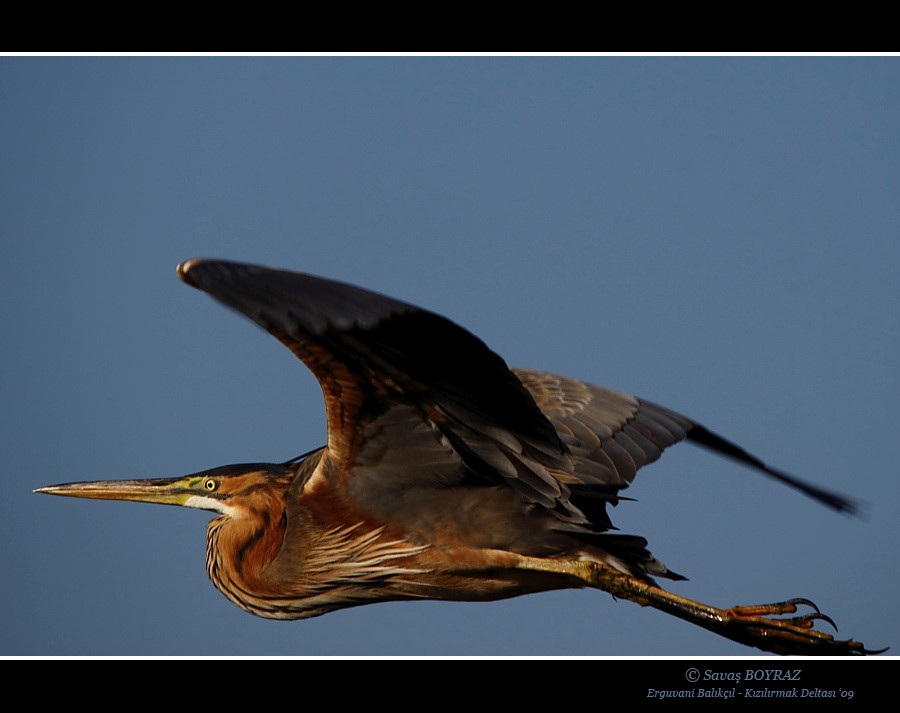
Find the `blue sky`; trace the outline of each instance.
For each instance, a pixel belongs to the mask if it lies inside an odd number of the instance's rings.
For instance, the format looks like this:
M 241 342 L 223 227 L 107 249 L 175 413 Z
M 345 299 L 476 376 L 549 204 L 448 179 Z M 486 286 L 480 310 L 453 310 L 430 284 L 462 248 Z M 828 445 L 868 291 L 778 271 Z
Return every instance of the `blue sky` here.
M 809 596 L 849 635 L 873 647 L 900 646 L 897 507 L 898 273 L 900 266 L 900 59 L 890 57 L 23 57 L 0 56 L 0 238 L 3 244 L 2 315 L 2 566 L 0 655 L 742 656 L 757 653 L 662 614 L 591 590 L 551 593 L 486 604 L 426 602 L 373 605 L 302 622 L 270 622 L 242 613 L 213 588 L 203 568 L 207 513 L 179 508 L 52 498 L 31 493 L 37 486 L 74 480 L 172 476 L 232 462 L 285 460 L 324 442 L 322 394 L 312 376 L 275 339 L 176 280 L 175 265 L 186 257 L 218 257 L 275 265 L 357 283 L 444 314 L 479 335 L 511 364 L 567 374 L 639 395 L 691 416 L 785 470 L 870 502 L 865 520 L 836 515 L 791 490 L 689 445 L 679 445 L 641 473 L 612 517 L 621 531 L 646 536 L 655 555 L 690 580 L 669 586 L 676 593 L 722 607 Z

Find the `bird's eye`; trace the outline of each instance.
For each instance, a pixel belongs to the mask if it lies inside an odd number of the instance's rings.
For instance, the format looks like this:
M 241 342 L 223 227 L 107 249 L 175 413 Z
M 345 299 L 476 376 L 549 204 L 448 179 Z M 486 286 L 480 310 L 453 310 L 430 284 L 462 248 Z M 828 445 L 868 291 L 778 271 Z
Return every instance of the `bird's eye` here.
M 204 481 L 203 485 L 204 489 L 210 492 L 215 491 L 217 488 L 218 484 L 216 480 L 212 478 L 209 478 Z

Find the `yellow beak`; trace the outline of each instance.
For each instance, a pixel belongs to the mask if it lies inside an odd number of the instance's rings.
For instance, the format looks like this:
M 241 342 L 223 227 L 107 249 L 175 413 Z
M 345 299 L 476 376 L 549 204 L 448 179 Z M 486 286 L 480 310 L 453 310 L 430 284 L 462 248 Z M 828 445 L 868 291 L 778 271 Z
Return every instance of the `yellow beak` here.
M 189 479 L 184 477 L 167 479 L 123 480 L 99 481 L 70 483 L 37 488 L 32 492 L 71 497 L 108 500 L 120 500 L 184 506 L 195 493 L 189 488 Z

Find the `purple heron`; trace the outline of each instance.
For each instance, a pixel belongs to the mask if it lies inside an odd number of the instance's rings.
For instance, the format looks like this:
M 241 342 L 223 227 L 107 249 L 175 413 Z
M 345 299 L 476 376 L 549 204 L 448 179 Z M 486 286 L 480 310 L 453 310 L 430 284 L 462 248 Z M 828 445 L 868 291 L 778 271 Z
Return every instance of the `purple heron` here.
M 854 513 L 858 504 L 775 469 L 687 417 L 647 401 L 571 378 L 510 367 L 477 337 L 440 315 L 351 285 L 298 273 L 224 261 L 188 260 L 177 267 L 178 277 L 256 322 L 288 347 L 313 373 L 323 389 L 327 422 L 327 445 L 286 462 L 229 465 L 178 478 L 70 483 L 39 488 L 36 492 L 75 497 L 160 503 L 204 509 L 217 513 L 208 526 L 206 563 L 209 578 L 228 599 L 251 614 L 274 619 L 304 619 L 347 607 L 382 601 L 424 599 L 488 601 L 554 589 L 590 587 L 663 611 L 745 645 L 780 654 L 839 655 L 874 653 L 855 640 L 839 640 L 815 627 L 818 621 L 834 623 L 807 599 L 721 609 L 678 596 L 658 586 L 656 579 L 684 579 L 652 556 L 644 538 L 615 533 L 606 506 L 615 504 L 641 467 L 658 459 L 665 449 L 684 439 L 733 458 L 839 511 Z

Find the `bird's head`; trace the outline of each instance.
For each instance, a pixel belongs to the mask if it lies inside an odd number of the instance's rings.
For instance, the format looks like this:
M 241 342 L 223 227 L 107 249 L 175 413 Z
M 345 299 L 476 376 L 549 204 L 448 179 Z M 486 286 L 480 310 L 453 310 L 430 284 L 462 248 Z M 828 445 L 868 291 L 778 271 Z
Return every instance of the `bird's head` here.
M 63 496 L 94 499 L 131 501 L 174 505 L 208 510 L 232 517 L 239 517 L 250 509 L 256 510 L 275 496 L 281 501 L 294 476 L 296 467 L 289 464 L 250 463 L 224 466 L 176 478 L 76 482 L 37 488 L 34 492 Z

